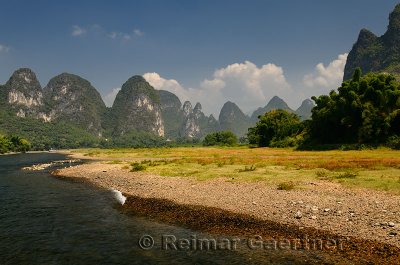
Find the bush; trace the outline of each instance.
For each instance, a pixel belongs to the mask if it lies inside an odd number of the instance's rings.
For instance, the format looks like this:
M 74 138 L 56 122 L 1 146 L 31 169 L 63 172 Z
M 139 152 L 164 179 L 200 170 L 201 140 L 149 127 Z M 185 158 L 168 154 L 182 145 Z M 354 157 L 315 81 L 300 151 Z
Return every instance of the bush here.
M 229 131 L 220 131 L 222 132 L 217 132 L 208 134 L 205 138 L 203 142 L 204 147 L 205 146 L 232 146 L 237 145 L 237 136 L 233 133 Z
M 398 135 L 394 136 L 393 136 L 389 138 L 387 142 L 387 146 L 391 148 L 396 150 L 400 150 L 400 136 L 396 136 Z
M 31 148 L 31 143 L 25 139 L 22 138 L 18 136 L 12 135 L 14 136 L 0 136 L 0 153 L 15 152 L 25 152 L 30 150 Z
M 312 97 L 316 104 L 312 111 L 312 120 L 310 125 L 309 134 L 314 144 L 377 144 L 388 143 L 388 136 L 393 135 L 400 135 L 400 111 L 399 107 L 400 99 L 400 86 L 395 77 L 387 74 L 381 74 L 369 73 L 365 76 L 361 76 L 361 70 L 358 68 L 354 74 L 353 79 L 344 81 L 341 86 L 337 90 L 333 90 L 327 95 L 322 95 L 318 97 Z M 396 146 L 395 138 L 391 145 Z
M 135 172 L 142 171 L 146 170 L 147 167 L 144 164 L 135 162 L 131 164 L 132 167 L 131 172 Z
M 278 189 L 279 190 L 290 190 L 294 189 L 295 186 L 293 182 L 289 181 L 290 182 L 285 182 L 278 184 L 277 190 Z
M 252 165 L 248 167 L 248 165 L 247 167 L 246 165 L 244 169 L 239 169 L 238 172 L 249 172 L 254 171 L 256 170 L 256 166 Z
M 300 119 L 296 114 L 290 113 L 284 110 L 277 109 L 266 113 L 263 115 L 259 116 L 259 121 L 257 122 L 255 127 L 249 128 L 247 136 L 250 144 L 256 145 L 260 147 L 285 147 L 298 145 L 299 141 L 302 141 L 303 136 L 301 136 L 304 129 L 304 126 Z

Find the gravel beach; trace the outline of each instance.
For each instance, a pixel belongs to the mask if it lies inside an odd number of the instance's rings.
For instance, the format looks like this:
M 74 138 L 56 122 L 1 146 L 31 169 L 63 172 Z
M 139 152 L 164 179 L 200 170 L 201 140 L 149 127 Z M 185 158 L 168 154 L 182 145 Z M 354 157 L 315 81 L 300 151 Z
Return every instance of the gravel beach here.
M 301 231 L 322 231 L 327 234 L 339 236 L 345 238 L 353 238 L 359 243 L 365 241 L 371 255 L 379 244 L 385 249 L 389 249 L 389 256 L 400 258 L 400 196 L 390 195 L 384 192 L 362 189 L 352 189 L 344 188 L 340 184 L 327 181 L 318 181 L 309 183 L 307 189 L 281 190 L 267 185 L 261 181 L 255 182 L 246 182 L 225 178 L 201 181 L 188 177 L 168 177 L 149 174 L 141 172 L 131 172 L 119 164 L 109 164 L 103 161 L 94 162 L 67 168 L 54 172 L 56 176 L 61 177 L 83 179 L 103 188 L 120 190 L 128 199 L 126 205 L 138 208 L 146 215 L 152 210 L 136 205 L 132 198 L 154 200 L 156 204 L 164 201 L 176 205 L 186 205 L 192 207 L 207 207 L 265 222 L 277 224 Z M 393 263 L 393 259 L 388 259 L 389 263 Z

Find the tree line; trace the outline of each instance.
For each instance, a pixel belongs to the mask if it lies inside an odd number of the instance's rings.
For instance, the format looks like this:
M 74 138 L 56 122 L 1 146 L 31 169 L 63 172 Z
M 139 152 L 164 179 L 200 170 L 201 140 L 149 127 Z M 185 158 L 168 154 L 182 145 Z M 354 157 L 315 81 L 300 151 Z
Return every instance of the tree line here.
M 2 154 L 10 152 L 25 152 L 30 150 L 31 148 L 31 143 L 27 140 L 18 136 L 13 135 L 9 136 L 6 136 L 0 135 L 0 153 Z
M 312 110 L 312 119 L 301 122 L 298 116 L 283 110 L 275 110 L 261 115 L 255 127 L 249 128 L 247 136 L 250 144 L 261 147 L 280 147 L 295 146 L 306 149 L 329 148 L 336 148 L 340 146 L 355 146 L 359 148 L 365 146 L 375 146 L 384 144 L 396 149 L 400 149 L 400 84 L 393 75 L 385 74 L 369 73 L 363 77 L 359 67 L 354 73 L 352 79 L 343 82 L 337 91 L 333 90 L 327 95 L 312 98 L 316 105 Z

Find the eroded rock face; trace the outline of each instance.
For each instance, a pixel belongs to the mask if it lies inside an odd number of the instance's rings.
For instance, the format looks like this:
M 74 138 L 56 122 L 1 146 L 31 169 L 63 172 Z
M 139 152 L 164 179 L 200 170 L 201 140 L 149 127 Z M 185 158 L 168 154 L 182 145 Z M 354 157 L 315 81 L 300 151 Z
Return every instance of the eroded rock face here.
M 112 108 L 113 117 L 116 119 L 116 124 L 115 133 L 122 135 L 132 130 L 149 132 L 160 136 L 164 136 L 164 126 L 161 112 L 160 97 L 157 91 L 141 76 L 134 76 L 124 83 L 121 89 L 117 95 Z
M 39 118 L 43 115 L 42 110 L 44 104 L 43 101 L 43 94 L 41 86 L 39 82 L 36 77 L 35 73 L 31 70 L 27 68 L 22 68 L 15 71 L 3 88 L 5 93 L 6 101 L 14 112 L 18 117 L 30 117 Z
M 47 107 L 48 108 L 47 119 L 51 121 L 54 120 L 59 120 L 66 121 L 92 132 L 98 133 L 100 137 L 102 131 L 101 118 L 106 109 L 106 107 L 99 93 L 90 83 L 90 82 L 76 75 L 67 73 L 63 73 L 51 79 L 48 84 L 44 89 L 44 93 Z
M 400 4 L 398 4 L 390 15 L 389 18 L 389 24 L 387 30 L 384 35 L 378 37 L 367 29 L 362 29 L 359 34 L 357 41 L 353 46 L 347 58 L 347 61 L 345 67 L 343 80 L 351 79 L 354 72 L 357 67 L 361 68 L 363 73 L 374 72 L 383 72 L 392 74 L 400 78 Z
M 198 138 L 201 136 L 201 132 L 200 127 L 198 123 L 198 119 L 195 115 L 199 115 L 197 110 L 196 114 L 193 110 L 191 103 L 188 101 L 186 101 L 183 106 L 184 122 L 181 131 L 181 136 L 183 137 L 194 138 Z
M 184 121 L 184 117 L 182 108 L 182 104 L 178 97 L 174 94 L 168 91 L 162 90 L 158 91 L 160 98 L 161 110 L 162 118 L 164 123 L 165 137 L 170 138 L 176 138 L 180 136 L 180 132 L 182 125 Z

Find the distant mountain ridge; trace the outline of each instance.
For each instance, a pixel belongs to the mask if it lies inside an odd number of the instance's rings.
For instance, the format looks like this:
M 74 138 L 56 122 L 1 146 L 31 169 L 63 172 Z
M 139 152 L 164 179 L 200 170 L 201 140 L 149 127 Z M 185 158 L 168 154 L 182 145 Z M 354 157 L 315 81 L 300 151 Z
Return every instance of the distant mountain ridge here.
M 265 113 L 275 109 L 280 109 L 285 110 L 290 112 L 294 112 L 287 104 L 285 101 L 277 96 L 274 96 L 267 104 L 266 106 L 258 108 L 259 109 L 255 110 L 251 116 L 251 119 L 256 121 L 257 120 L 259 115 L 261 115 L 265 114 Z
M 189 101 L 182 103 L 176 95 L 164 90 L 156 90 L 141 76 L 133 76 L 126 81 L 117 95 L 111 108 L 107 108 L 98 91 L 92 86 L 90 82 L 76 75 L 63 73 L 51 79 L 46 86 L 42 88 L 33 71 L 27 68 L 21 68 L 14 72 L 6 84 L 0 87 L 0 112 L 7 113 L 17 118 L 16 123 L 24 121 L 20 119 L 31 119 L 41 121 L 43 125 L 62 122 L 100 138 L 119 137 L 128 134 L 132 131 L 139 132 L 143 131 L 158 136 L 172 139 L 181 138 L 203 138 L 207 133 L 225 130 L 229 130 L 242 137 L 247 133 L 247 129 L 255 124 L 258 116 L 273 109 L 283 109 L 293 112 L 283 100 L 276 96 L 271 99 L 265 107 L 257 109 L 250 117 L 244 114 L 240 108 L 234 103 L 229 101 L 225 103 L 220 112 L 218 120 L 212 115 L 204 115 L 200 102 L 193 107 Z M 296 112 L 303 118 L 310 117 L 313 104 L 309 100 L 303 103 Z

